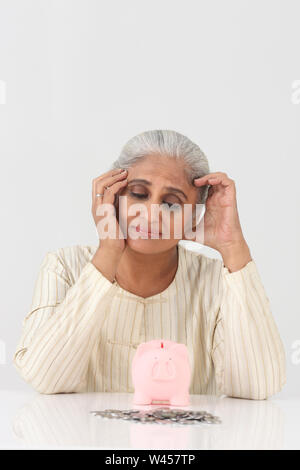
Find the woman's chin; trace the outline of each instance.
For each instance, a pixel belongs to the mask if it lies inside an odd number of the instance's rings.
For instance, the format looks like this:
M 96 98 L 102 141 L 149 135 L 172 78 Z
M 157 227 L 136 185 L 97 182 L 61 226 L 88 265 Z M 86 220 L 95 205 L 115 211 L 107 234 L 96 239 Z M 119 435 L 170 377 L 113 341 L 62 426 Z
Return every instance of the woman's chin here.
M 145 236 L 144 236 L 134 239 L 128 236 L 126 242 L 126 243 L 132 250 L 143 253 L 153 253 L 161 251 L 162 248 L 167 240 L 155 239 L 151 239 L 150 235 L 147 239 Z

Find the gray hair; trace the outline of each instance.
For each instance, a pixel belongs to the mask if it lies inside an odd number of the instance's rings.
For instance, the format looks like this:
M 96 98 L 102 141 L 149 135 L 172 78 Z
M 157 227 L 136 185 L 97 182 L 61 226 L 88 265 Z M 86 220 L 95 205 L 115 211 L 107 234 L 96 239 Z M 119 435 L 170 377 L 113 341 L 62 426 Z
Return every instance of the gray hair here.
M 184 171 L 188 181 L 192 186 L 194 178 L 203 176 L 209 173 L 209 166 L 207 158 L 198 145 L 193 142 L 187 137 L 175 131 L 169 130 L 150 130 L 139 134 L 130 139 L 124 146 L 121 151 L 119 158 L 113 164 L 111 169 L 115 169 L 120 168 L 127 169 L 131 167 L 136 163 L 149 155 L 157 154 L 174 158 L 185 163 Z M 196 203 L 204 204 L 206 200 L 209 185 L 199 187 L 199 194 Z

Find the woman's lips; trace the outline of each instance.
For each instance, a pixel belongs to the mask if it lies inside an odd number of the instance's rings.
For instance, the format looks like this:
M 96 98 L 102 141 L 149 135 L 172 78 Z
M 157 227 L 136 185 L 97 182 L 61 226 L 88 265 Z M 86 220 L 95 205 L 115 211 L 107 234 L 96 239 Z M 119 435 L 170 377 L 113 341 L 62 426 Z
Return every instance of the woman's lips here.
M 156 232 L 152 231 L 152 232 L 141 229 L 139 225 L 136 227 L 136 231 L 142 233 L 142 234 L 146 234 L 151 235 L 151 234 L 156 235 L 161 235 L 161 232 Z

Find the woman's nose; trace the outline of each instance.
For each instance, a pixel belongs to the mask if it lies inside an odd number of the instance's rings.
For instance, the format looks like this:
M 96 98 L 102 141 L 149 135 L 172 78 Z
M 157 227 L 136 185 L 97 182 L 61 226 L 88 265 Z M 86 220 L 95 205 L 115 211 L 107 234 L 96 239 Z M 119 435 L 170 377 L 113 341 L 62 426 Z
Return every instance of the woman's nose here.
M 155 222 L 157 226 L 158 226 L 162 219 L 162 214 L 160 208 L 160 200 L 156 198 L 152 197 L 150 200 L 150 198 L 146 201 L 144 201 L 146 212 L 147 210 L 148 224 L 150 226 L 155 226 Z

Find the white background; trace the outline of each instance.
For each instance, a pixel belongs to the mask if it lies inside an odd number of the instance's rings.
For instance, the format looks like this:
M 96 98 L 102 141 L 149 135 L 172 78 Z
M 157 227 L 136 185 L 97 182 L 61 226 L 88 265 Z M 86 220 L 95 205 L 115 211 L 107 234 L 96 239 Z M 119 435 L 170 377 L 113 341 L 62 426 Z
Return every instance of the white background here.
M 47 251 L 74 244 L 97 244 L 97 237 L 91 213 L 91 181 L 107 170 L 126 142 L 137 133 L 152 129 L 173 129 L 186 135 L 198 144 L 208 157 L 211 171 L 223 171 L 236 181 L 239 212 L 243 231 L 271 302 L 272 311 L 285 346 L 287 359 L 287 384 L 279 396 L 300 396 L 299 218 L 300 99 L 293 95 L 293 86 L 300 77 L 300 2 L 296 0 L 206 0 L 106 0 L 1 0 L 0 5 L 0 81 L 2 85 L 0 110 L 1 206 L 1 269 L 0 338 L 2 346 L 2 358 L 0 366 L 0 389 L 26 389 L 31 388 L 18 375 L 11 361 L 21 333 L 22 322 L 30 306 L 34 284 L 41 261 Z M 218 257 L 218 251 L 204 249 L 211 256 Z

